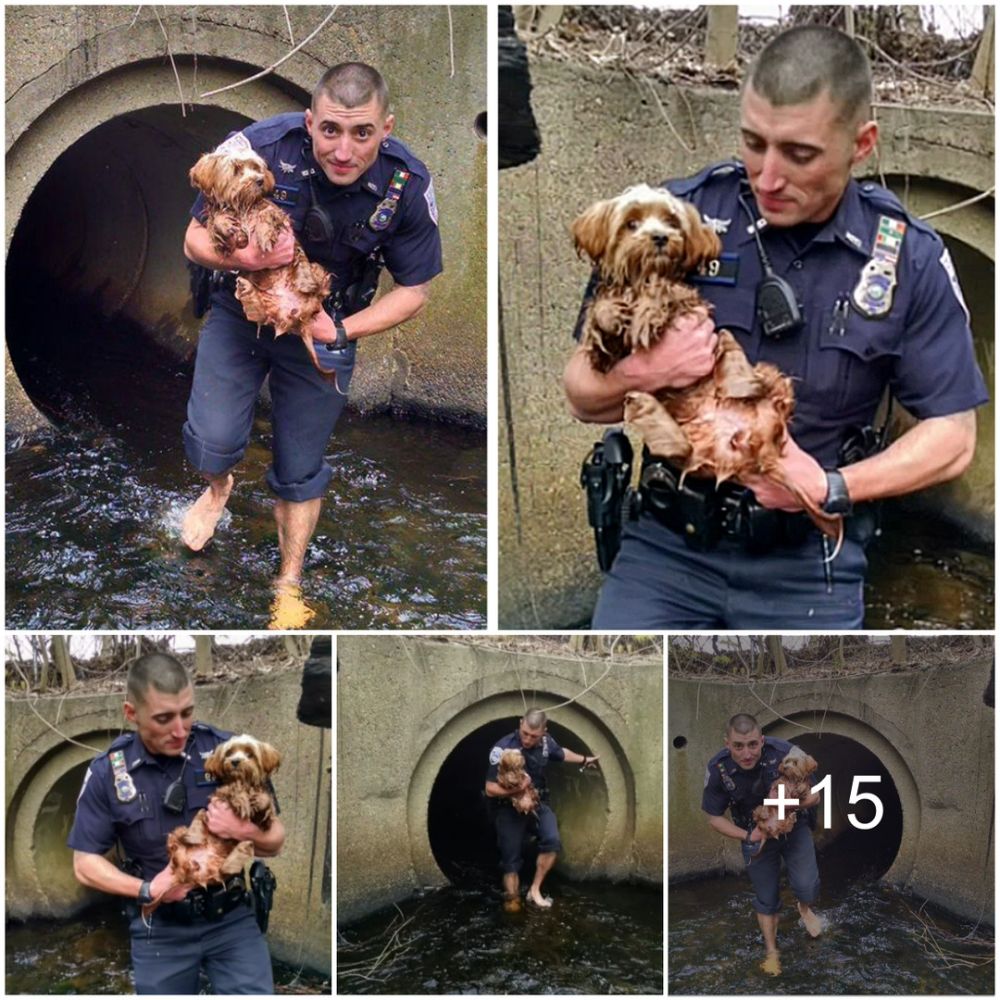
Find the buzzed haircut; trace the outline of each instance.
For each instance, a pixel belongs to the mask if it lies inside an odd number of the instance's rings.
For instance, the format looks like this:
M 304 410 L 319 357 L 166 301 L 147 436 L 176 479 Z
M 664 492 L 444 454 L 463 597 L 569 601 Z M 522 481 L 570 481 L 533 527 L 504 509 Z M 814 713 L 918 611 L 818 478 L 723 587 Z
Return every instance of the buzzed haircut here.
M 523 720 L 527 728 L 534 731 L 544 728 L 547 722 L 547 717 L 544 711 L 534 708 L 525 712 Z
M 843 125 L 852 126 L 871 118 L 872 78 L 868 59 L 861 45 L 840 30 L 824 25 L 805 25 L 790 29 L 774 38 L 758 55 L 744 82 L 744 89 L 748 84 L 760 96 L 776 107 L 808 103 L 826 91 L 838 109 L 838 119 Z
M 145 703 L 146 693 L 151 685 L 158 691 L 165 694 L 178 694 L 192 683 L 183 665 L 172 655 L 162 652 L 153 652 L 139 657 L 131 663 L 127 677 L 127 699 L 134 707 Z
M 381 74 L 371 66 L 358 62 L 348 62 L 335 65 L 326 71 L 316 86 L 312 96 L 312 106 L 315 110 L 318 99 L 323 96 L 333 102 L 348 108 L 355 108 L 363 105 L 375 98 L 380 112 L 384 117 L 389 107 L 389 93 L 387 85 Z
M 726 727 L 726 737 L 735 732 L 741 735 L 745 735 L 760 729 L 759 724 L 753 716 L 743 713 L 739 713 L 732 716 L 728 721 Z

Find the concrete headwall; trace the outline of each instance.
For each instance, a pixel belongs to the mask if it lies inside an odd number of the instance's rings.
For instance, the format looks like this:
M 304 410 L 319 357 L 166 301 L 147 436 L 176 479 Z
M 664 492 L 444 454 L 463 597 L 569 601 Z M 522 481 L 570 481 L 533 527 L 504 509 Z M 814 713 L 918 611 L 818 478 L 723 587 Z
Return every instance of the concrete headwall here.
M 512 730 L 524 709 L 523 691 L 531 703 L 543 708 L 574 698 L 605 671 L 605 662 L 511 652 L 456 642 L 401 638 L 344 636 L 338 641 L 337 852 L 337 917 L 345 922 L 405 897 L 419 887 L 447 882 L 434 858 L 428 835 L 428 804 L 434 782 L 447 756 L 460 741 L 485 725 L 509 718 Z M 573 876 L 662 880 L 662 662 L 616 665 L 602 681 L 572 704 L 554 711 L 549 718 L 572 735 L 571 749 L 601 756 L 601 788 L 572 803 L 552 793 L 564 848 L 559 869 Z M 485 776 L 487 759 L 477 762 Z
M 902 835 L 897 855 L 884 877 L 889 882 L 965 916 L 994 920 L 994 711 L 982 701 L 993 664 L 985 659 L 966 664 L 901 673 L 761 683 L 753 688 L 766 707 L 740 682 L 670 678 L 668 728 L 669 878 L 674 879 L 723 869 L 736 872 L 744 870 L 738 843 L 711 832 L 700 806 L 706 763 L 721 747 L 725 722 L 735 712 L 746 711 L 757 717 L 765 734 L 808 745 L 823 774 L 831 773 L 834 798 L 843 805 L 851 785 L 850 747 L 856 745 L 873 754 L 889 774 L 902 810 Z M 833 822 L 843 824 L 844 816 L 838 805 Z
M 196 717 L 236 732 L 249 732 L 275 745 L 282 754 L 282 764 L 274 780 L 287 836 L 282 854 L 268 862 L 278 881 L 267 939 L 274 956 L 328 973 L 331 969 L 331 888 L 330 855 L 332 803 L 330 731 L 298 724 L 296 710 L 301 689 L 301 672 L 294 670 L 263 677 L 251 677 L 228 685 L 196 687 Z M 122 730 L 122 694 L 55 697 L 34 700 L 6 699 L 6 915 L 23 919 L 36 916 L 64 917 L 77 911 L 98 895 L 77 884 L 72 871 L 72 852 L 66 844 L 84 774 L 96 748 L 103 751 Z
M 737 154 L 738 97 L 720 90 L 691 90 L 535 58 L 531 63 L 533 109 L 542 135 L 542 153 L 535 162 L 500 172 L 501 408 L 499 423 L 500 624 L 512 628 L 556 628 L 574 626 L 589 618 L 600 581 L 579 483 L 580 462 L 604 428 L 577 423 L 567 412 L 561 379 L 589 270 L 575 255 L 568 228 L 575 216 L 594 200 L 616 194 L 629 184 L 691 174 L 707 164 Z M 881 161 L 867 166 L 876 178 L 879 170 L 916 213 L 928 212 L 986 190 L 994 183 L 992 114 L 880 107 Z M 932 220 L 949 242 L 972 312 L 980 364 L 992 382 L 994 219 L 991 198 Z M 993 537 L 993 407 L 979 410 L 979 444 L 974 466 L 960 481 L 923 498 L 938 516 L 950 509 L 970 530 Z
M 486 111 L 486 16 L 484 7 L 341 6 L 321 32 L 272 74 L 204 99 L 200 94 L 235 84 L 279 62 L 293 46 L 282 6 L 141 7 L 68 6 L 6 7 L 6 241 L 50 276 L 54 295 L 87 298 L 105 315 L 136 320 L 152 339 L 178 353 L 190 353 L 200 325 L 191 312 L 181 245 L 193 196 L 186 173 L 198 155 L 247 122 L 306 106 L 317 79 L 328 66 L 351 59 L 379 66 L 389 82 L 398 135 L 430 167 L 439 207 L 445 270 L 433 283 L 429 308 L 401 328 L 363 341 L 351 399 L 362 409 L 388 408 L 483 424 L 486 412 L 486 145 L 476 130 L 478 116 Z M 25 431 L 40 421 L 7 355 L 8 429 Z M 288 7 L 295 45 L 307 37 L 330 12 L 329 6 Z M 39 189 L 45 194 L 25 213 L 30 196 Z M 167 44 L 180 76 L 177 82 L 167 55 Z M 178 87 L 190 105 L 182 116 Z M 50 239 L 57 224 L 63 238 Z

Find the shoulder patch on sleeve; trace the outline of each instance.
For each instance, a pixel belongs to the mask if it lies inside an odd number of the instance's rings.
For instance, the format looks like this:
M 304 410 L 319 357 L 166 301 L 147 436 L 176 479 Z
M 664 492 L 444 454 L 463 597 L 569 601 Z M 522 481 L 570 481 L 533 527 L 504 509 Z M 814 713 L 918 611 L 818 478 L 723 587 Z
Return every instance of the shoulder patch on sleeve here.
M 939 262 L 945 271 L 949 279 L 951 286 L 958 301 L 961 306 L 966 317 L 966 322 L 971 322 L 970 314 L 963 296 L 954 265 L 947 247 L 945 246 L 939 259 Z
M 498 746 L 494 746 L 490 753 L 489 761 L 491 765 L 495 765 L 499 763 L 503 752 L 502 748 Z
M 704 781 L 704 786 L 702 786 L 707 788 L 709 783 L 711 775 L 710 769 L 706 766 Z
M 238 132 L 231 136 L 218 146 L 214 152 L 237 156 L 244 154 L 253 152 L 251 144 L 243 132 Z
M 424 197 L 427 203 L 429 216 L 434 224 L 438 226 L 438 210 L 435 197 L 432 179 L 424 193 Z

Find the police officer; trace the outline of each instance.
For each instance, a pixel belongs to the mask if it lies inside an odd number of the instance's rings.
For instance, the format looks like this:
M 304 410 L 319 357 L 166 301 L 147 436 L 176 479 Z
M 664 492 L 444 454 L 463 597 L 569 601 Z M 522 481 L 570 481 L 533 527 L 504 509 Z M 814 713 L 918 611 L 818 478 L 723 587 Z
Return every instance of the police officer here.
M 266 480 L 277 499 L 275 507 L 281 560 L 275 591 L 296 597 L 305 554 L 332 471 L 324 458 L 325 448 L 342 409 L 355 362 L 358 339 L 390 329 L 417 314 L 428 299 L 430 280 L 442 270 L 437 208 L 430 174 L 424 164 L 391 134 L 394 126 L 386 83 L 375 69 L 359 62 L 334 66 L 320 79 L 306 113 L 286 113 L 254 124 L 228 137 L 221 148 L 251 148 L 265 160 L 277 180 L 271 199 L 286 211 L 307 256 L 331 272 L 332 293 L 327 309 L 309 327 L 323 366 L 338 374 L 336 387 L 315 371 L 300 337 L 274 337 L 273 330 L 248 322 L 234 293 L 234 276 L 230 273 L 211 296 L 211 314 L 201 332 L 184 436 L 186 456 L 208 482 L 208 487 L 186 514 L 181 535 L 187 547 L 198 552 L 211 538 L 233 486 L 232 469 L 242 457 L 250 434 L 255 399 L 264 377 L 270 373 L 274 459 Z M 284 265 L 292 260 L 293 240 L 288 232 L 267 255 L 252 245 L 224 259 L 217 254 L 202 223 L 204 203 L 199 195 L 185 237 L 184 254 L 196 264 L 221 272 L 250 271 Z M 373 303 L 380 265 L 385 262 L 395 287 Z
M 556 816 L 548 804 L 549 794 L 545 771 L 550 761 L 563 761 L 591 767 L 599 761 L 599 756 L 585 756 L 563 748 L 547 732 L 547 717 L 544 711 L 533 707 L 520 719 L 518 729 L 499 740 L 491 750 L 485 785 L 485 794 L 496 802 L 494 813 L 506 905 L 512 909 L 518 905 L 523 841 L 530 824 L 536 827 L 539 840 L 535 876 L 527 894 L 529 901 L 542 908 L 552 907 L 552 899 L 542 895 L 542 882 L 554 864 L 561 847 Z M 498 766 L 503 750 L 520 750 L 525 760 L 526 779 L 521 789 L 506 789 L 497 782 Z M 541 800 L 534 814 L 522 814 L 515 809 L 510 800 L 512 796 L 532 785 L 537 789 Z
M 762 836 L 752 817 L 753 810 L 763 802 L 778 774 L 778 767 L 793 745 L 787 741 L 763 736 L 755 717 L 738 713 L 728 720 L 724 749 L 712 757 L 707 767 L 701 808 L 709 817 L 709 825 L 720 834 L 740 841 L 744 859 L 755 893 L 752 903 L 764 938 L 766 953 L 761 969 L 774 976 L 781 972 L 776 937 L 780 908 L 779 889 L 780 863 L 784 857 L 791 887 L 798 901 L 798 909 L 808 933 L 815 938 L 822 932 L 822 921 L 811 908 L 819 893 L 820 884 L 810 823 L 806 813 L 798 817 L 789 835 L 767 839 L 763 847 L 758 846 Z M 796 806 L 786 806 L 786 811 L 810 809 L 820 801 L 819 793 L 813 793 Z M 723 816 L 728 807 L 732 820 Z
M 732 331 L 752 362 L 771 362 L 795 380 L 795 414 L 783 456 L 781 474 L 829 513 L 845 516 L 847 537 L 837 558 L 788 490 L 765 481 L 751 482 L 752 491 L 688 478 L 678 490 L 676 471 L 647 457 L 643 474 L 644 509 L 637 523 L 626 526 L 620 552 L 605 579 L 592 622 L 595 628 L 831 627 L 856 629 L 862 625 L 865 546 L 875 526 L 872 515 L 851 517 L 856 505 L 925 488 L 961 475 L 974 455 L 975 410 L 988 396 L 974 358 L 969 319 L 947 249 L 931 228 L 909 214 L 888 190 L 850 177 L 876 146 L 877 126 L 871 118 L 871 77 L 867 59 L 858 44 L 834 28 L 806 25 L 781 34 L 763 50 L 744 85 L 741 101 L 741 160 L 716 164 L 691 178 L 666 184 L 673 193 L 691 201 L 721 238 L 723 254 L 700 274 L 689 276 L 714 308 L 714 319 L 691 315 L 667 330 L 653 350 L 634 352 L 605 375 L 593 371 L 579 348 L 566 367 L 565 385 L 572 412 L 581 420 L 610 423 L 621 420 L 624 395 L 631 390 L 653 391 L 690 385 L 712 370 L 718 328 Z M 886 386 L 917 419 L 917 424 L 882 452 L 859 444 L 861 428 L 870 428 Z
M 169 654 L 155 653 L 138 658 L 129 669 L 124 714 L 136 729 L 117 738 L 89 767 L 77 802 L 76 816 L 68 838 L 76 877 L 83 885 L 135 901 L 129 927 L 136 992 L 142 994 L 198 994 L 200 969 L 204 969 L 216 994 L 273 994 L 273 977 L 267 945 L 259 930 L 240 874 L 211 890 L 172 885 L 166 848 L 167 835 L 176 827 L 190 824 L 198 810 L 207 807 L 209 831 L 222 838 L 253 841 L 256 856 L 274 856 L 283 847 L 285 829 L 277 818 L 266 832 L 236 816 L 225 802 L 207 802 L 216 785 L 204 775 L 204 759 L 231 735 L 194 720 L 194 692 L 183 666 Z M 104 856 L 117 842 L 126 859 L 122 871 Z M 147 919 L 140 914 L 139 906 L 161 898 L 162 903 Z

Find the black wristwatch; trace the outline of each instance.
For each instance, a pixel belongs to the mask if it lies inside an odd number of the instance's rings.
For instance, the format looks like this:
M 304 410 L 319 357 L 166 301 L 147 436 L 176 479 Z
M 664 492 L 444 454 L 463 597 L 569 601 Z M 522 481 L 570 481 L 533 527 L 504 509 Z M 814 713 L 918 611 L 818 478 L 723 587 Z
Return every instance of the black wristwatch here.
M 748 846 L 752 844 L 751 839 L 753 828 L 749 828 L 746 835 L 744 841 Z
M 337 336 L 335 341 L 324 344 L 328 351 L 335 351 L 344 350 L 349 344 L 346 328 L 343 323 L 339 318 L 334 318 L 333 320 Z
M 142 881 L 137 898 L 138 902 L 142 905 L 149 905 L 153 902 L 153 898 L 150 881 Z
M 853 504 L 849 494 L 845 480 L 841 472 L 837 469 L 825 470 L 827 485 L 827 496 L 822 506 L 822 510 L 826 513 L 836 515 L 847 516 L 851 514 L 853 509 Z

